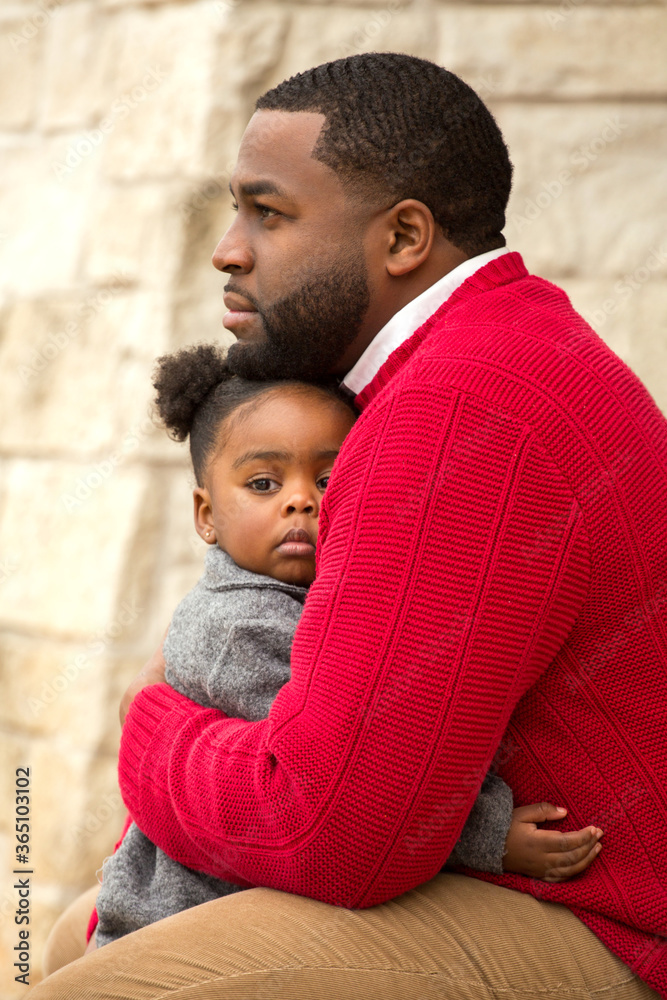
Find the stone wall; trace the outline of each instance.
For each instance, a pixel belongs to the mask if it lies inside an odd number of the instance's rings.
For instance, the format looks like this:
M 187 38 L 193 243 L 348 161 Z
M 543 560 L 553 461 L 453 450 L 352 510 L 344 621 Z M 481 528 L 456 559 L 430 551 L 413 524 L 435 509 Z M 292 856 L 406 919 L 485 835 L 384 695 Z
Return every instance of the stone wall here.
M 321 61 L 364 50 L 396 49 L 432 58 L 459 73 L 489 102 L 505 132 L 517 171 L 506 236 L 532 269 L 565 286 L 576 304 L 667 408 L 667 229 L 666 172 L 667 12 L 662 2 L 436 2 L 373 0 L 354 2 L 238 0 L 4 0 L 0 9 L 0 123 L 3 163 L 0 184 L 0 652 L 3 670 L 0 715 L 3 742 L 1 843 L 3 874 L 15 867 L 14 772 L 30 766 L 32 785 L 32 922 L 33 982 L 38 978 L 42 942 L 59 910 L 90 883 L 120 828 L 123 812 L 115 776 L 120 694 L 158 642 L 176 603 L 199 575 L 203 546 L 191 527 L 190 474 L 183 449 L 154 428 L 149 414 L 151 365 L 155 356 L 190 341 L 221 336 L 223 278 L 209 265 L 210 254 L 229 221 L 228 174 L 256 95 L 287 75 Z M 23 995 L 12 970 L 17 894 L 8 875 L 1 894 L 2 997 Z

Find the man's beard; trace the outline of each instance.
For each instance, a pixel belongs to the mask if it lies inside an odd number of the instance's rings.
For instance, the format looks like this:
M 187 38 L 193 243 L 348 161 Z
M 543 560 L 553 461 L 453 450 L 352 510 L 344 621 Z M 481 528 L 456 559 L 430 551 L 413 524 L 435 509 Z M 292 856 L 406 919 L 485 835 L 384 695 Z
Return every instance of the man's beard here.
M 230 347 L 227 356 L 229 369 L 236 375 L 254 380 L 291 379 L 320 381 L 332 372 L 358 333 L 370 299 L 363 253 L 358 253 L 353 260 L 339 261 L 322 273 L 312 274 L 300 289 L 287 295 L 272 306 L 261 309 L 254 303 L 262 320 L 264 335 L 261 341 L 251 342 L 238 341 Z

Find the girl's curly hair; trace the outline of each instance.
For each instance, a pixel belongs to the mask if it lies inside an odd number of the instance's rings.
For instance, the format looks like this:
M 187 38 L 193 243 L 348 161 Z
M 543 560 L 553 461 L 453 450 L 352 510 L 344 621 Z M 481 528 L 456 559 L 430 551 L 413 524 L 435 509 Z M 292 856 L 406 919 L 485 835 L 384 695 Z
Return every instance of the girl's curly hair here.
M 240 406 L 272 390 L 289 387 L 293 391 L 318 392 L 345 404 L 357 415 L 352 401 L 340 391 L 335 384 L 309 384 L 292 380 L 252 381 L 231 373 L 227 366 L 226 351 L 217 345 L 200 343 L 157 359 L 153 375 L 153 385 L 156 390 L 155 404 L 161 420 L 174 440 L 183 441 L 190 437 L 190 451 L 197 485 L 202 486 L 207 463 L 217 441 L 221 425 Z

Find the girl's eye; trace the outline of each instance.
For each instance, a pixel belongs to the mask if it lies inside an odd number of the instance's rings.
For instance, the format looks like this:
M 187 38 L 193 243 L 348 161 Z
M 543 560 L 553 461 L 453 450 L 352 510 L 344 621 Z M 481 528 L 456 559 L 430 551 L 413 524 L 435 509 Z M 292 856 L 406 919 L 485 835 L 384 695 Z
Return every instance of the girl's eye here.
M 279 487 L 279 485 L 276 481 L 269 478 L 258 478 L 249 482 L 248 485 L 253 491 L 260 492 L 270 492 L 273 487 Z
M 328 473 L 327 475 L 322 477 L 317 481 L 317 485 L 319 489 L 320 489 L 323 493 L 327 486 L 330 477 Z

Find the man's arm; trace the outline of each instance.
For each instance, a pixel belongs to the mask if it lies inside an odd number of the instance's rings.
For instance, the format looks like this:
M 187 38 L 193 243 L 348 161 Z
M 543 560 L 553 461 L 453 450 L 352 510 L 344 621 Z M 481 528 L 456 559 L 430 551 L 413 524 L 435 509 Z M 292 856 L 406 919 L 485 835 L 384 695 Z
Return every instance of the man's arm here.
M 363 414 L 346 442 L 329 485 L 322 514 L 318 571 L 293 642 L 291 680 L 280 692 L 266 721 L 247 723 L 198 706 L 161 684 L 143 689 L 132 704 L 123 731 L 119 774 L 125 801 L 144 833 L 176 860 L 223 878 L 240 879 L 346 906 L 365 907 L 392 898 L 434 876 L 451 852 L 517 701 L 549 665 L 566 638 L 583 603 L 588 583 L 588 544 L 581 513 L 564 480 L 530 429 L 472 397 L 423 385 Z M 429 420 L 421 418 L 429 396 Z

